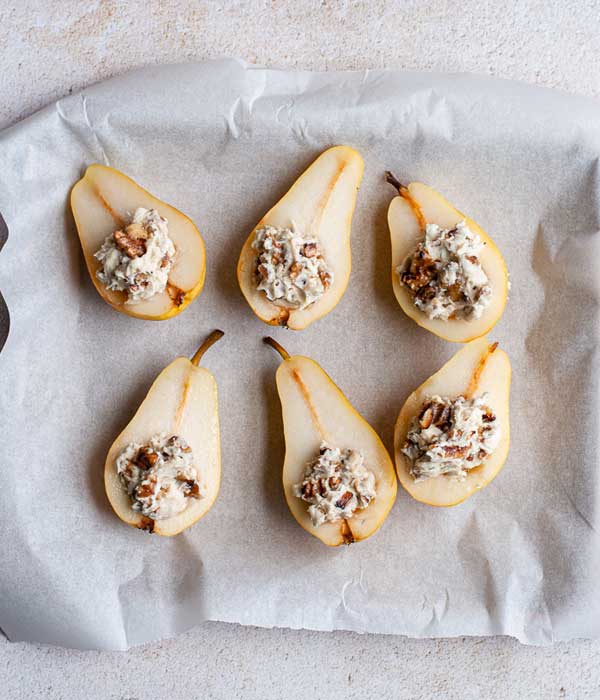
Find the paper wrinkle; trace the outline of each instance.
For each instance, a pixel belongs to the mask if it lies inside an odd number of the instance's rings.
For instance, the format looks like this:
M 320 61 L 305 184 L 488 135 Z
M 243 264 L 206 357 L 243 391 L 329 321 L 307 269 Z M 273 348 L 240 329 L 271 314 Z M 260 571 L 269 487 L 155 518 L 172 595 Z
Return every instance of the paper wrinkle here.
M 487 533 L 483 516 L 473 510 L 465 522 L 457 549 L 461 553 L 465 567 L 480 570 L 482 602 L 488 618 L 488 634 L 506 634 L 507 630 L 511 630 L 511 634 L 524 643 L 544 643 L 552 640 L 552 623 L 546 599 L 543 591 L 544 575 L 542 566 L 532 548 L 531 541 L 526 537 L 526 533 L 516 521 L 511 522 L 507 531 L 509 548 L 499 548 L 493 559 L 490 554 L 494 543 L 491 538 L 496 537 L 496 533 Z M 505 585 L 500 585 L 505 575 Z
M 105 165 L 110 167 L 110 162 L 100 139 L 98 135 L 91 122 L 88 111 L 87 106 L 88 99 L 83 92 L 81 95 L 82 112 L 85 123 L 94 138 L 101 153 Z
M 377 71 L 335 74 L 273 71 L 231 60 L 141 70 L 68 97 L 0 135 L 0 198 L 12 241 L 0 252 L 0 288 L 10 304 L 12 330 L 0 357 L 0 402 L 6 446 L 0 470 L 0 524 L 7 544 L 0 550 L 0 626 L 10 639 L 118 649 L 176 634 L 206 619 L 256 625 L 406 634 L 417 637 L 507 634 L 531 644 L 600 634 L 600 623 L 590 615 L 600 599 L 597 565 L 600 490 L 598 384 L 600 213 L 600 120 L 597 102 L 485 78 Z M 270 430 L 263 409 L 265 376 L 274 379 L 272 358 L 259 341 L 265 331 L 240 298 L 235 276 L 236 257 L 249 231 L 316 152 L 335 143 L 349 143 L 364 155 L 366 168 L 353 223 L 353 279 L 335 312 L 292 338 L 276 327 L 270 331 L 294 352 L 314 356 L 357 407 L 371 406 L 364 417 L 380 426 L 388 449 L 399 402 L 456 350 L 410 323 L 399 310 L 389 286 L 376 279 L 390 253 L 385 213 L 393 195 L 382 183 L 385 169 L 432 184 L 488 230 L 506 257 L 513 285 L 505 316 L 489 336 L 508 352 L 513 366 L 511 450 L 505 469 L 487 489 L 453 510 L 416 505 L 402 491 L 385 525 L 373 538 L 337 553 L 324 550 L 285 514 L 285 526 L 265 510 L 263 465 L 270 464 L 273 440 L 256 440 L 256 432 Z M 129 529 L 98 503 L 104 450 L 130 418 L 154 369 L 197 347 L 198 335 L 225 324 L 224 344 L 205 359 L 218 380 L 224 477 L 219 498 L 208 516 L 184 534 L 166 542 Z M 192 218 L 206 237 L 208 266 L 204 294 L 180 317 L 156 326 L 120 316 L 100 300 L 87 276 L 65 201 L 84 164 L 110 161 Z M 22 272 L 25 262 L 33 281 L 24 295 Z M 35 494 L 18 475 L 27 473 L 36 484 Z M 127 108 L 130 94 L 137 96 L 135 113 Z M 39 502 L 49 504 L 44 520 L 39 518 Z
M 228 133 L 232 138 L 237 139 L 250 136 L 252 132 L 252 119 L 254 115 L 255 105 L 259 100 L 265 96 L 265 89 L 267 84 L 267 80 L 265 74 L 254 74 L 251 85 L 252 91 L 248 94 L 243 94 L 235 98 L 225 118 Z
M 424 636 L 430 631 L 435 633 L 437 625 L 443 622 L 444 618 L 448 612 L 450 607 L 450 592 L 445 586 L 435 600 L 431 600 L 424 592 L 423 594 L 421 610 L 424 612 L 429 611 L 430 615 L 430 619 L 423 629 Z
M 353 620 L 363 626 L 365 622 L 365 613 L 361 610 L 361 606 L 368 604 L 368 587 L 364 579 L 364 569 L 360 564 L 358 574 L 345 582 L 342 587 L 339 607 L 340 611 L 346 614 Z
M 62 100 L 57 101 L 55 105 L 56 111 L 60 118 L 68 127 L 74 133 L 80 137 L 85 144 L 89 144 L 89 140 L 84 137 L 80 127 L 83 126 L 88 135 L 91 139 L 92 148 L 96 153 L 95 162 L 102 161 L 105 165 L 110 166 L 110 161 L 102 142 L 98 132 L 94 127 L 90 118 L 88 110 L 88 96 L 83 92 L 76 96 L 71 96 Z M 74 112 L 71 114 L 66 112 L 70 109 Z M 108 119 L 108 113 L 105 118 Z
M 226 117 L 226 123 L 228 134 L 235 139 L 239 138 L 241 134 L 242 129 L 236 123 L 236 117 L 237 111 L 243 109 L 242 97 L 238 97 L 234 102 L 230 111 Z

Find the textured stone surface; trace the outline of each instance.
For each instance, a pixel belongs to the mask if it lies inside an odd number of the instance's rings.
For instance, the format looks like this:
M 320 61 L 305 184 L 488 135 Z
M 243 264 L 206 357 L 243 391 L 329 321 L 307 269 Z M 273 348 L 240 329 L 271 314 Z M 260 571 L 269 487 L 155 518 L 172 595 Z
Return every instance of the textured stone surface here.
M 233 55 L 270 66 L 321 69 L 381 67 L 475 72 L 525 80 L 589 95 L 600 96 L 600 16 L 597 0 L 580 0 L 575 4 L 554 0 L 500 3 L 477 0 L 432 0 L 341 2 L 298 0 L 275 2 L 194 2 L 179 0 L 127 3 L 116 0 L 23 0 L 0 3 L 0 40 L 4 73 L 0 86 L 0 129 L 59 97 L 88 84 L 142 65 Z M 581 641 L 544 648 L 525 647 L 510 639 L 411 640 L 397 637 L 248 628 L 212 623 L 171 640 L 121 653 L 79 652 L 0 641 L 0 698 L 178 699 L 183 698 L 348 698 L 523 699 L 600 698 L 599 642 Z
M 472 0 L 374 0 L 329 2 L 316 0 L 230 0 L 198 2 L 183 0 L 148 0 L 143 3 L 129 3 L 118 0 L 21 0 L 0 3 L 0 42 L 4 74 L 1 82 L 0 129 L 52 100 L 88 84 L 142 65 L 234 55 L 252 61 L 277 67 L 299 67 L 318 70 L 381 67 L 447 71 L 467 71 L 520 79 L 590 95 L 599 95 L 600 20 L 597 0 L 579 0 L 573 4 L 554 0 L 532 0 L 503 3 Z

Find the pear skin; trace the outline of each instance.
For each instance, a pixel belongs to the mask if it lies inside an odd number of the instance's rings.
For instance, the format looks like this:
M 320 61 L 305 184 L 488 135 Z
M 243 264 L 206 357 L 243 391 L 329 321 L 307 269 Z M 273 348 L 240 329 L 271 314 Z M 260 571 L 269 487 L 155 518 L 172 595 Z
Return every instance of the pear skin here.
M 401 410 L 396 423 L 394 439 L 396 468 L 401 485 L 416 500 L 431 506 L 453 506 L 462 502 L 491 482 L 500 472 L 508 455 L 510 440 L 509 406 L 511 375 L 511 366 L 507 354 L 483 337 L 470 342 L 460 350 L 437 372 L 428 379 L 409 396 Z M 424 402 L 433 395 L 456 398 L 459 394 L 471 399 L 487 392 L 489 396 L 488 403 L 499 421 L 501 436 L 498 446 L 481 464 L 468 472 L 463 481 L 444 475 L 416 482 L 410 473 L 410 462 L 402 451 L 412 420 L 419 412 Z
M 106 495 L 117 516 L 128 525 L 164 536 L 173 536 L 190 527 L 208 512 L 217 498 L 221 476 L 221 457 L 217 386 L 215 378 L 209 370 L 198 365 L 205 351 L 224 334 L 220 331 L 214 331 L 201 346 L 191 360 L 181 357 L 170 363 L 157 377 L 135 415 L 113 443 L 106 458 L 104 476 Z M 162 433 L 178 435 L 184 438 L 192 449 L 195 465 L 206 488 L 205 496 L 197 500 L 192 498 L 184 511 L 173 517 L 161 520 L 153 520 L 134 510 L 126 488 L 116 470 L 116 459 L 126 446 L 131 443 L 145 444 L 153 435 Z
M 71 206 L 88 271 L 96 290 L 107 303 L 121 313 L 134 317 L 149 320 L 163 320 L 178 315 L 201 293 L 204 284 L 206 269 L 204 242 L 200 233 L 192 221 L 180 211 L 156 198 L 124 174 L 113 168 L 97 164 L 88 167 L 82 179 L 78 181 L 71 191 Z M 146 300 L 133 304 L 126 304 L 127 293 L 107 289 L 95 275 L 102 264 L 93 257 L 107 237 L 130 222 L 131 217 L 138 207 L 156 209 L 168 222 L 169 236 L 175 245 L 176 257 L 170 272 L 166 290 Z
M 381 527 L 395 501 L 397 490 L 396 476 L 390 456 L 378 435 L 352 406 L 342 392 L 318 364 L 307 357 L 289 355 L 273 338 L 265 338 L 265 342 L 278 351 L 283 359 L 276 373 L 276 381 L 282 409 L 286 450 L 283 471 L 283 485 L 286 500 L 292 514 L 301 527 L 327 545 L 333 547 L 366 539 Z M 315 528 L 307 511 L 308 504 L 293 493 L 293 486 L 302 481 L 306 466 L 318 454 L 322 440 L 335 447 L 358 449 L 364 456 L 367 467 L 373 471 L 376 479 L 376 496 L 367 508 L 356 511 L 350 519 L 333 522 L 326 522 Z
M 301 330 L 330 312 L 338 303 L 347 287 L 351 270 L 351 253 L 350 242 L 351 226 L 358 188 L 361 182 L 364 166 L 362 158 L 358 152 L 348 146 L 335 146 L 323 152 L 296 181 L 284 197 L 261 219 L 245 242 L 240 255 L 237 271 L 239 286 L 254 313 L 267 324 L 285 326 L 294 330 Z M 252 246 L 258 229 L 267 225 L 289 229 L 294 223 L 304 236 L 318 238 L 326 263 L 333 272 L 333 281 L 322 297 L 303 309 L 291 309 L 282 307 L 270 302 L 264 292 L 257 290 L 255 271 L 257 255 Z
M 441 195 L 432 188 L 417 182 L 404 186 L 388 172 L 387 178 L 400 192 L 391 202 L 388 211 L 388 223 L 391 237 L 392 259 L 392 285 L 397 300 L 403 311 L 419 325 L 445 340 L 464 343 L 487 334 L 502 316 L 508 296 L 508 274 L 503 257 L 492 239 L 478 224 L 455 208 Z M 411 292 L 400 283 L 397 269 L 414 249 L 423 237 L 426 223 L 436 224 L 443 228 L 451 229 L 464 220 L 471 231 L 477 234 L 485 244 L 480 256 L 480 262 L 488 277 L 492 290 L 491 301 L 478 319 L 431 319 L 415 306 Z

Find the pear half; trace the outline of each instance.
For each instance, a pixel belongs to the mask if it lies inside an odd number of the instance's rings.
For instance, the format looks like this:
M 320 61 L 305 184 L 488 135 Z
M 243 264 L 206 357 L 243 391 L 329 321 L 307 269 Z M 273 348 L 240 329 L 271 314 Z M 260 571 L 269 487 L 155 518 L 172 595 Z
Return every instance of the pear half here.
M 174 360 L 159 374 L 133 418 L 112 444 L 106 459 L 104 477 L 106 494 L 117 516 L 130 526 L 165 536 L 175 535 L 188 528 L 205 515 L 213 505 L 219 491 L 221 475 L 221 462 L 217 386 L 215 378 L 210 371 L 198 365 L 207 349 L 223 335 L 222 331 L 214 331 L 201 346 L 191 360 L 181 357 Z M 117 472 L 115 463 L 118 456 L 129 443 L 145 444 L 153 435 L 161 433 L 175 434 L 184 438 L 192 449 L 195 465 L 206 490 L 205 496 L 199 500 L 191 499 L 183 513 L 161 520 L 153 520 L 132 509 L 128 493 Z
M 461 349 L 439 370 L 413 392 L 402 407 L 396 423 L 394 440 L 396 467 L 400 483 L 411 496 L 422 503 L 434 506 L 452 506 L 461 503 L 490 482 L 500 471 L 506 460 L 510 444 L 509 399 L 511 376 L 511 366 L 507 355 L 494 344 L 490 344 L 487 338 L 480 338 L 470 342 Z M 501 431 L 500 441 L 495 450 L 479 466 L 469 470 L 464 480 L 460 481 L 444 475 L 416 482 L 410 473 L 410 464 L 408 458 L 401 451 L 406 439 L 412 420 L 419 412 L 425 400 L 434 395 L 454 398 L 462 395 L 468 398 L 488 392 L 489 397 L 487 402 L 496 415 Z
M 263 321 L 271 325 L 280 325 L 296 330 L 300 330 L 327 314 L 337 305 L 347 286 L 351 270 L 350 233 L 357 192 L 361 182 L 364 166 L 362 158 L 358 152 L 348 146 L 335 146 L 322 153 L 296 181 L 283 198 L 261 219 L 245 242 L 240 255 L 237 271 L 239 286 L 254 313 Z M 294 223 L 303 236 L 318 238 L 325 261 L 333 272 L 333 283 L 319 299 L 303 309 L 284 308 L 269 301 L 264 292 L 258 291 L 255 276 L 257 253 L 252 247 L 257 230 L 267 225 L 289 229 Z
M 383 524 L 396 498 L 397 482 L 392 461 L 380 438 L 374 430 L 351 405 L 343 393 L 317 363 L 305 356 L 290 356 L 273 338 L 264 338 L 265 342 L 279 352 L 283 359 L 276 373 L 276 381 L 282 408 L 286 451 L 283 469 L 283 484 L 286 501 L 294 517 L 303 528 L 329 546 L 348 544 L 368 538 Z M 376 496 L 367 508 L 356 511 L 351 518 L 337 522 L 326 522 L 315 528 L 307 511 L 308 504 L 293 493 L 293 486 L 302 481 L 306 466 L 315 458 L 323 441 L 334 447 L 351 448 L 360 451 L 364 457 L 366 466 L 374 473 L 376 482 Z
M 99 294 L 110 306 L 127 315 L 148 320 L 163 320 L 179 314 L 202 290 L 206 271 L 204 242 L 200 233 L 192 221 L 178 210 L 156 198 L 118 170 L 99 164 L 95 164 L 88 167 L 82 179 L 77 182 L 71 192 L 71 206 L 89 274 Z M 127 294 L 120 291 L 108 290 L 95 274 L 102 264 L 93 257 L 107 237 L 129 223 L 137 207 L 156 209 L 168 222 L 168 231 L 176 249 L 176 257 L 170 272 L 166 289 L 149 299 L 133 304 L 126 304 Z
M 443 196 L 427 185 L 415 182 L 405 187 L 395 179 L 391 173 L 387 173 L 387 180 L 398 189 L 399 195 L 391 201 L 388 211 L 388 222 L 391 238 L 392 260 L 392 281 L 394 293 L 403 311 L 419 325 L 446 340 L 454 342 L 466 342 L 484 335 L 490 331 L 502 315 L 508 297 L 508 274 L 503 257 L 493 241 L 478 224 L 452 206 Z M 436 224 L 443 228 L 450 229 L 464 220 L 472 232 L 478 234 L 485 245 L 479 256 L 482 267 L 487 275 L 492 289 L 492 300 L 478 319 L 431 319 L 415 306 L 411 292 L 401 284 L 396 270 L 413 251 L 424 235 L 425 224 Z

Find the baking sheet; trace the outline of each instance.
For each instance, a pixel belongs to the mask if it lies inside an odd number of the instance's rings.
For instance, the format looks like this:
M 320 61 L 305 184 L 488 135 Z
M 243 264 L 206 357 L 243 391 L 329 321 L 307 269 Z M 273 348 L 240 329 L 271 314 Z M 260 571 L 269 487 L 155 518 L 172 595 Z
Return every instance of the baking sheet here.
M 3 440 L 0 462 L 0 626 L 11 640 L 29 640 L 81 648 L 118 649 L 176 634 L 205 620 L 325 630 L 344 629 L 425 637 L 506 634 L 532 644 L 600 634 L 598 518 L 598 329 L 600 201 L 600 113 L 597 102 L 513 83 L 475 77 L 377 71 L 358 73 L 280 72 L 225 60 L 142 70 L 92 87 L 60 101 L 0 135 L 0 208 L 11 234 L 0 255 L 0 287 L 10 312 L 10 334 L 0 357 L 0 410 Z M 280 482 L 284 450 L 279 403 L 273 379 L 279 358 L 260 341 L 268 331 L 293 353 L 310 355 L 329 373 L 392 450 L 393 424 L 406 395 L 459 349 L 418 328 L 400 311 L 391 289 L 386 208 L 395 192 L 383 181 L 386 168 L 402 179 L 428 182 L 487 229 L 502 249 L 512 277 L 511 299 L 492 336 L 509 354 L 513 363 L 512 446 L 507 465 L 491 486 L 456 508 L 434 509 L 415 502 L 402 490 L 384 527 L 368 541 L 332 551 L 300 529 L 287 510 Z M 113 438 L 129 420 L 157 373 L 177 355 L 191 355 L 206 334 L 219 326 L 227 337 L 204 358 L 219 384 L 224 478 L 217 503 L 205 519 L 175 539 L 161 539 L 127 527 L 114 516 L 103 493 L 102 464 Z M 331 314 L 301 333 L 268 328 L 254 317 L 237 287 L 235 268 L 241 244 L 260 218 L 323 149 L 341 142 L 360 150 L 367 164 L 352 228 L 353 274 L 345 295 Z M 111 164 L 193 218 L 205 237 L 208 266 L 204 293 L 178 318 L 154 324 L 118 315 L 100 299 L 88 277 L 67 202 L 71 187 L 90 162 Z

